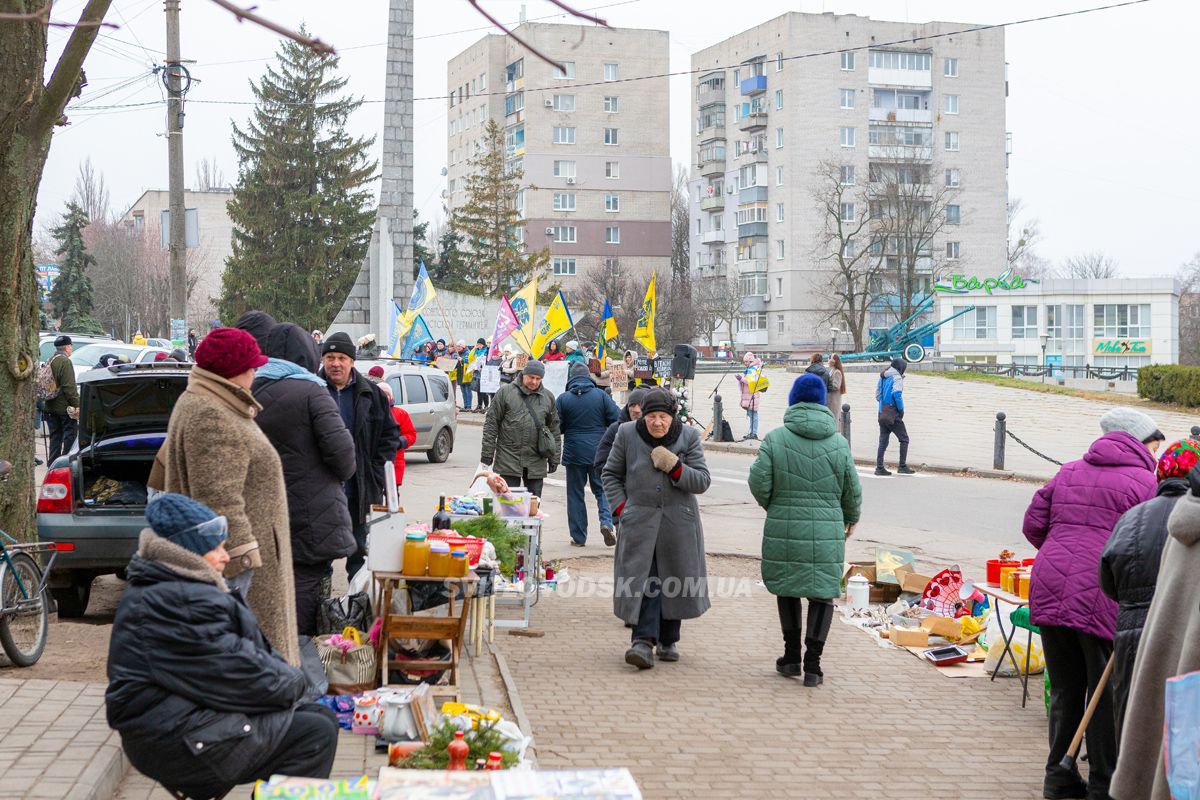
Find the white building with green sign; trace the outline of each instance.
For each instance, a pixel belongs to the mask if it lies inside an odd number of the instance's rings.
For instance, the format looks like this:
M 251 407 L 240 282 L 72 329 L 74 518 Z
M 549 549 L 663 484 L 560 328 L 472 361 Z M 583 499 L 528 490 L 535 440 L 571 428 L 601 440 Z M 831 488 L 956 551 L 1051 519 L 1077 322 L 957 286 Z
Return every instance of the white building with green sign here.
M 938 285 L 938 319 L 946 319 L 970 306 L 976 307 L 939 329 L 938 353 L 959 362 L 1035 365 L 1046 363 L 1070 366 L 1139 367 L 1154 363 L 1179 363 L 1179 315 L 1180 285 L 1174 278 L 1083 279 L 1049 279 L 1038 282 L 1001 276 L 949 276 Z

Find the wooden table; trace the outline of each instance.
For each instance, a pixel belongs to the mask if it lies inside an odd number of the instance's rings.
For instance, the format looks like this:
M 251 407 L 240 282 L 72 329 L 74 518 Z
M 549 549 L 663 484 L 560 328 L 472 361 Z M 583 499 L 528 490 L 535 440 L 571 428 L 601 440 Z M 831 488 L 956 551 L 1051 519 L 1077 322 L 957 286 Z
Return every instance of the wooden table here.
M 1032 648 L 1032 626 L 1028 630 L 1024 671 L 1017 663 L 1011 645 L 1015 639 L 1017 626 L 1011 620 L 1011 611 L 1008 620 L 1012 630 L 1010 634 L 1005 631 L 1004 618 L 1000 618 L 1000 629 L 1004 644 L 1004 648 L 990 679 L 994 681 L 1006 655 L 1021 678 L 1023 689 L 1022 708 L 1026 706 L 1028 698 L 1028 674 Z M 992 584 L 976 584 L 976 588 L 996 601 L 1000 601 L 1019 608 L 1029 606 L 1029 600 Z M 993 613 L 999 613 L 999 609 L 994 602 Z M 990 641 L 988 647 L 995 646 Z
M 473 572 L 464 577 L 447 578 L 406 576 L 398 572 L 374 572 L 375 590 L 373 599 L 382 619 L 376 662 L 381 673 L 379 685 L 387 686 L 388 670 L 393 667 L 415 670 L 440 670 L 449 668 L 452 687 L 457 687 L 457 672 L 468 611 L 479 579 Z M 416 583 L 441 583 L 449 590 L 446 616 L 422 616 L 391 613 L 394 590 Z M 450 640 L 450 662 L 441 659 L 393 660 L 388 658 L 388 645 L 392 639 L 415 639 L 425 641 Z M 461 607 L 456 613 L 455 604 L 459 587 L 464 591 Z

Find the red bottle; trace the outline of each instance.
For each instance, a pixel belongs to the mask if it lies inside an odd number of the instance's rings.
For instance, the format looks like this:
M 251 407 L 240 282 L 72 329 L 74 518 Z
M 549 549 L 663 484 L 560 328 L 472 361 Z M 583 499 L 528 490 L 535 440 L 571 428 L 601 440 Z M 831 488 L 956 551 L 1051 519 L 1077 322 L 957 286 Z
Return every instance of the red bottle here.
M 447 769 L 449 771 L 465 771 L 467 768 L 466 763 L 466 759 L 469 754 L 470 748 L 464 739 L 464 732 L 458 730 L 454 735 L 454 739 L 447 747 L 449 758 Z
M 502 754 L 499 752 L 491 752 L 489 755 L 487 764 L 485 768 L 487 770 L 502 770 Z

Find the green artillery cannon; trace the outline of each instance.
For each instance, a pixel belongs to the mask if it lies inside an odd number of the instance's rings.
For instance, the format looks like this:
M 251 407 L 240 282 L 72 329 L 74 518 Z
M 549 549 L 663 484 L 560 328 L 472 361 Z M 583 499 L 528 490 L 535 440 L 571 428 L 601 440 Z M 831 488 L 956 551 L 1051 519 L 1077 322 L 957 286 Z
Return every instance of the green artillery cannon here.
M 872 335 L 865 350 L 859 353 L 845 354 L 840 356 L 843 361 L 861 361 L 872 360 L 880 362 L 889 361 L 896 357 L 901 357 L 910 362 L 921 362 L 926 354 L 924 346 L 920 344 L 921 340 L 942 326 L 956 318 L 974 310 L 975 306 L 969 306 L 940 321 L 927 323 L 910 330 L 908 325 L 934 306 L 934 299 L 931 295 L 916 310 L 911 316 L 883 332 Z

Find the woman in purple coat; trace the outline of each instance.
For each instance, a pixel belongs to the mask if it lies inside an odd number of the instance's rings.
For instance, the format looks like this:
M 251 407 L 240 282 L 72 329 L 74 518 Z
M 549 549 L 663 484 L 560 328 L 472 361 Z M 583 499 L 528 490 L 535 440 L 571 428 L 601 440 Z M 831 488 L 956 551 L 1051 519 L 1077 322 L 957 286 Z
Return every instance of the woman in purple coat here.
M 1099 422 L 1104 434 L 1094 442 L 1082 459 L 1064 464 L 1054 478 L 1036 493 L 1024 517 L 1023 534 L 1039 550 L 1030 582 L 1031 622 L 1040 627 L 1050 682 L 1049 734 L 1050 750 L 1044 782 L 1044 798 L 1108 799 L 1109 782 L 1117 760 L 1111 689 L 1106 687 L 1086 734 L 1090 779 L 1086 785 L 1078 772 L 1062 769 L 1060 763 L 1081 720 L 1088 700 L 1112 653 L 1118 606 L 1100 590 L 1098 575 L 1101 555 L 1116 523 L 1125 511 L 1155 496 L 1156 488 L 1154 453 L 1164 437 L 1150 417 L 1131 408 L 1117 408 L 1104 415 Z

